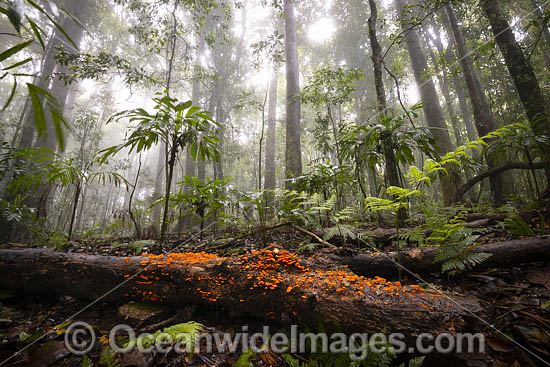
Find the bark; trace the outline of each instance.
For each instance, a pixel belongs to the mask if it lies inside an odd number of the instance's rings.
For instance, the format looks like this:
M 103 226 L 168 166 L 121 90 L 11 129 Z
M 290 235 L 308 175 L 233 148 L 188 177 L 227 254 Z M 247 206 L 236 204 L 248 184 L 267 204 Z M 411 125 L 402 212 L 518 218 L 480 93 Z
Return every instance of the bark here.
M 60 112 L 64 112 L 68 94 L 71 89 L 69 85 L 65 85 L 65 83 L 57 78 L 51 81 L 49 91 L 56 99 L 58 103 Z M 50 114 L 46 112 L 47 134 L 36 139 L 35 146 L 40 147 L 46 147 L 54 151 L 58 148 L 58 144 L 52 119 Z M 84 34 L 84 28 L 80 25 L 75 23 L 72 18 L 65 16 L 62 26 L 65 31 L 76 45 L 80 45 Z M 89 0 L 82 1 L 74 0 L 70 0 L 68 6 L 69 10 L 77 13 L 79 18 L 84 25 L 91 6 Z M 60 32 L 57 29 L 55 33 L 59 40 L 59 44 L 66 48 L 72 48 L 67 38 Z M 66 74 L 70 72 L 66 66 L 57 65 L 55 72 Z M 54 58 L 58 51 L 53 49 L 53 55 L 48 55 Z M 34 120 L 34 113 L 32 117 Z
M 107 302 L 126 302 L 133 299 L 161 303 L 181 307 L 184 303 L 219 309 L 236 310 L 249 317 L 288 323 L 289 318 L 295 322 L 317 324 L 320 320 L 331 331 L 337 322 L 340 332 L 379 332 L 384 328 L 387 333 L 400 332 L 410 341 L 420 332 L 442 333 L 451 330 L 458 331 L 475 330 L 476 325 L 467 321 L 468 314 L 464 307 L 473 312 L 480 312 L 480 305 L 475 301 L 453 294 L 451 303 L 444 293 L 438 293 L 391 284 L 379 278 L 371 279 L 360 278 L 345 268 L 335 272 L 311 269 L 312 264 L 284 251 L 276 249 L 226 258 L 196 254 L 178 254 L 166 257 L 162 255 L 156 258 L 140 257 L 129 258 L 75 254 L 33 249 L 15 250 L 1 249 L 0 254 L 0 287 L 31 295 L 67 295 L 83 299 Z
M 157 201 L 162 197 L 165 178 L 166 152 L 166 144 L 163 140 L 159 145 L 158 159 L 157 162 L 155 184 L 154 186 L 153 197 L 152 196 L 153 201 Z M 158 234 L 158 226 L 160 222 L 161 215 L 161 211 L 162 207 L 160 203 L 154 206 L 152 212 L 152 220 L 151 227 L 155 228 L 153 231 Z
M 537 162 L 532 164 L 519 162 L 508 163 L 502 166 L 494 167 L 483 173 L 470 179 L 463 185 L 458 189 L 456 201 L 461 201 L 464 194 L 476 184 L 486 178 L 490 178 L 501 173 L 514 169 L 526 169 L 530 170 L 539 169 L 543 169 L 545 165 L 543 162 Z
M 372 51 L 372 59 L 374 72 L 375 88 L 378 104 L 378 111 L 384 113 L 386 110 L 386 95 L 383 81 L 382 66 L 383 61 L 381 48 L 377 38 L 376 25 L 377 27 L 378 12 L 376 2 L 373 0 L 369 0 L 370 12 L 371 14 L 368 20 L 369 38 Z
M 414 73 L 415 79 L 423 105 L 423 109 L 427 124 L 436 140 L 436 145 L 441 155 L 453 150 L 453 145 L 450 138 L 433 80 L 429 74 L 428 66 L 425 54 L 422 48 L 418 32 L 407 24 L 407 29 L 404 35 L 412 66 Z M 445 204 L 451 203 L 456 196 L 456 190 L 461 184 L 462 180 L 456 167 L 450 166 L 446 168 L 449 174 L 441 179 L 441 184 L 443 200 Z M 407 0 L 395 0 L 396 7 L 399 14 L 403 14 L 408 18 L 404 10 L 407 5 Z
M 378 16 L 378 12 L 376 4 L 374 0 L 369 0 L 370 12 L 370 16 L 368 20 L 369 38 L 372 51 L 372 57 L 376 96 L 377 96 L 378 110 L 381 116 L 381 119 L 385 119 L 387 106 L 385 89 L 383 80 L 382 65 L 383 61 L 381 48 L 377 38 L 377 33 L 376 29 Z M 392 186 L 401 187 L 401 182 L 398 171 L 398 163 L 395 154 L 395 146 L 394 137 L 389 134 L 387 135 L 381 134 L 380 139 L 382 144 L 385 160 L 385 177 L 387 187 Z M 401 208 L 398 212 L 398 219 L 401 225 L 407 217 L 407 213 L 405 208 Z
M 456 93 L 459 103 L 461 115 L 465 126 L 468 139 L 468 141 L 473 141 L 478 138 L 471 116 L 471 112 L 465 93 L 464 89 L 463 84 L 460 78 L 457 73 L 453 73 L 452 77 L 454 89 Z M 450 58 L 452 53 L 452 49 L 448 48 L 446 54 Z
M 302 174 L 301 144 L 300 137 L 301 133 L 300 120 L 300 104 L 298 97 L 300 92 L 299 79 L 299 69 L 297 45 L 296 20 L 293 1 L 289 0 L 285 0 L 284 4 L 285 22 L 285 48 L 286 70 L 286 137 L 285 160 L 285 166 L 286 188 L 290 189 L 292 185 L 292 179 Z
M 492 256 L 474 268 L 477 269 L 483 269 L 518 265 L 524 263 L 528 263 L 544 261 L 550 259 L 550 236 L 542 236 L 525 239 L 487 244 L 476 247 L 472 252 L 477 253 L 482 252 L 492 254 Z M 349 260 L 349 267 L 357 274 L 365 276 L 377 275 L 382 276 L 395 276 L 397 272 L 396 258 L 397 254 L 392 252 L 388 255 L 382 254 L 372 256 L 369 254 L 363 254 L 356 256 Z M 401 264 L 407 269 L 414 273 L 426 274 L 441 271 L 441 263 L 433 263 L 438 250 L 434 248 L 415 248 L 401 252 Z
M 193 78 L 192 89 L 192 93 L 191 98 L 193 105 L 198 106 L 200 103 L 201 94 L 200 91 L 200 80 L 199 65 L 198 60 L 203 51 L 204 43 L 199 40 L 195 64 L 195 69 Z M 196 163 L 191 154 L 190 150 L 188 148 L 185 153 L 185 167 L 184 174 L 190 177 L 194 177 L 196 173 Z M 178 226 L 178 230 L 188 229 L 191 224 L 192 215 L 180 215 Z M 187 185 L 184 188 L 185 193 L 189 191 L 189 188 Z
M 268 114 L 267 118 L 268 124 L 267 128 L 266 145 L 265 168 L 265 172 L 264 189 L 269 190 L 274 190 L 276 187 L 276 171 L 275 164 L 276 142 L 277 105 L 278 89 L 277 91 L 278 83 L 278 69 L 276 68 L 273 73 L 269 86 L 269 91 Z M 273 201 L 272 195 L 268 195 L 267 200 L 267 204 L 268 206 L 272 205 Z
M 538 145 L 545 167 L 545 171 L 548 185 L 550 182 L 550 138 L 548 135 L 550 131 L 550 119 L 539 83 L 532 67 L 524 55 L 521 47 L 517 41 L 500 4 L 498 0 L 482 0 L 481 5 L 490 24 L 500 50 L 504 58 L 507 67 L 516 87 L 518 93 L 526 115 L 533 131 L 537 138 Z
M 444 48 L 442 43 L 437 25 L 432 21 L 431 26 L 434 31 L 435 37 L 432 38 L 429 31 L 424 31 L 423 34 L 425 36 L 426 44 L 428 47 L 429 53 L 436 70 L 438 73 L 438 83 L 443 94 L 448 113 L 455 137 L 456 145 L 461 147 L 464 143 L 461 130 L 450 91 L 449 80 Z M 438 50 L 439 59 L 429 46 L 429 40 L 432 41 Z
M 219 146 L 219 160 L 214 162 L 213 161 L 214 171 L 214 179 L 218 180 L 222 180 L 224 178 L 223 163 L 223 153 L 224 135 L 225 113 L 223 105 L 223 95 L 220 84 L 216 81 L 214 84 L 216 104 L 216 121 L 223 125 L 219 129 L 217 134 L 220 141 Z
M 473 110 L 475 125 L 479 136 L 482 137 L 495 130 L 497 125 L 492 112 L 487 101 L 481 82 L 472 62 L 459 26 L 454 10 L 449 3 L 446 8 L 449 23 L 449 27 L 452 33 L 463 73 L 465 78 Z M 504 195 L 511 193 L 504 189 L 503 177 L 500 175 L 494 175 L 490 177 L 490 187 L 494 203 L 499 205 L 504 203 Z M 498 165 L 498 160 L 489 156 L 486 160 L 489 169 L 493 168 Z

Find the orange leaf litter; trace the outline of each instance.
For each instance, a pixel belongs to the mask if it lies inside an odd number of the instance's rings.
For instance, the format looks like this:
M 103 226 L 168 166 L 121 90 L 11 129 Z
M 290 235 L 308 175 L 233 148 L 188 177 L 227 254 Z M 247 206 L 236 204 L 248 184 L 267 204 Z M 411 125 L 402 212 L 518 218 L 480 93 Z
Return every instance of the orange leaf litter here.
M 287 293 L 298 292 L 302 298 L 308 299 L 303 293 L 308 291 L 312 292 L 325 291 L 327 295 L 335 292 L 342 296 L 350 296 L 367 299 L 374 304 L 391 304 L 402 303 L 405 299 L 410 302 L 419 303 L 427 302 L 427 298 L 417 299 L 415 295 L 426 292 L 418 285 L 402 286 L 400 282 L 392 282 L 380 277 L 370 278 L 359 276 L 346 269 L 328 270 L 312 270 L 305 266 L 297 255 L 284 250 L 275 249 L 271 250 L 252 251 L 242 255 L 233 255 L 229 257 L 220 257 L 216 255 L 202 252 L 196 253 L 174 253 L 166 255 L 142 254 L 146 259 L 140 261 L 141 265 L 150 267 L 146 270 L 152 275 L 140 275 L 137 284 L 142 285 L 148 285 L 153 284 L 153 280 L 160 280 L 159 276 L 170 276 L 169 272 L 162 270 L 168 267 L 185 267 L 205 265 L 233 268 L 237 267 L 249 290 L 276 291 L 283 283 L 285 287 L 279 290 Z M 216 302 L 225 285 L 237 283 L 234 277 L 228 278 L 219 273 L 216 277 L 203 273 L 194 276 L 198 280 L 206 280 L 208 285 L 207 290 L 202 287 L 196 289 L 203 299 L 212 302 Z M 167 296 L 159 296 L 150 291 L 144 291 L 133 286 L 134 291 L 146 301 L 159 301 Z M 435 300 L 440 295 L 430 294 L 429 300 Z M 423 308 L 434 309 L 430 306 L 423 304 Z M 187 277 L 185 281 L 192 281 L 191 277 Z M 245 302 L 245 296 L 238 301 Z M 129 262 L 130 258 L 125 258 L 125 263 Z

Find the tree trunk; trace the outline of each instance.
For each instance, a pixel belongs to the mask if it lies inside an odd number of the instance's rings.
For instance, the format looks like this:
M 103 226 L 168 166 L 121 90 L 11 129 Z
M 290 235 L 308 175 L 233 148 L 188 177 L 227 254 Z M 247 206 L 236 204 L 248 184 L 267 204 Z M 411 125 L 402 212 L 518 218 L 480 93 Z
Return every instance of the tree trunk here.
M 540 152 L 545 165 L 545 171 L 548 185 L 550 185 L 550 137 L 548 136 L 550 131 L 550 117 L 545 108 L 546 104 L 538 81 L 532 68 L 525 56 L 505 16 L 498 0 L 482 0 L 481 4 L 503 56 L 507 67 L 516 87 L 526 115 L 530 123 L 531 128 L 536 136 Z
M 276 142 L 277 107 L 278 99 L 278 75 L 279 73 L 278 68 L 275 68 L 269 85 L 269 91 L 268 114 L 267 118 L 268 124 L 267 128 L 266 145 L 265 168 L 265 172 L 264 189 L 269 190 L 274 190 L 276 187 L 276 173 L 275 164 Z M 273 204 L 273 195 L 269 194 L 267 197 L 267 205 L 270 206 Z
M 463 73 L 465 78 L 473 110 L 475 125 L 479 136 L 482 137 L 495 130 L 497 126 L 492 112 L 487 101 L 481 82 L 469 56 L 465 41 L 458 23 L 454 10 L 449 3 L 446 8 L 449 23 L 449 27 L 452 33 Z M 495 175 L 490 178 L 490 185 L 492 197 L 495 204 L 500 205 L 504 203 L 504 198 L 506 194 L 510 194 L 509 189 L 505 190 L 502 175 Z M 486 159 L 489 169 L 498 165 L 498 160 L 490 156 Z
M 301 144 L 300 139 L 301 132 L 300 121 L 300 104 L 298 97 L 300 92 L 299 79 L 299 69 L 297 45 L 296 22 L 294 7 L 294 2 L 291 0 L 284 0 L 285 26 L 285 47 L 286 69 L 286 137 L 285 160 L 285 166 L 286 188 L 291 188 L 292 184 L 291 180 L 296 177 L 302 174 Z
M 550 258 L 550 236 L 541 236 L 532 238 L 487 244 L 476 247 L 472 253 L 478 253 L 482 252 L 492 254 L 492 256 L 474 268 L 477 269 L 486 269 L 490 268 L 512 266 L 527 263 L 538 262 Z M 366 276 L 394 276 L 397 274 L 396 253 L 373 255 L 368 254 L 361 254 L 349 260 L 349 266 L 356 274 Z M 414 273 L 427 274 L 441 271 L 441 263 L 433 262 L 438 252 L 437 248 L 415 248 L 407 250 L 401 252 L 401 264 L 407 269 Z
M 83 299 L 107 302 L 124 302 L 138 300 L 174 305 L 190 304 L 234 310 L 249 317 L 288 323 L 289 318 L 294 322 L 316 324 L 320 321 L 330 330 L 335 330 L 335 323 L 339 332 L 373 333 L 382 331 L 404 333 L 406 341 L 412 341 L 419 332 L 438 334 L 449 331 L 478 331 L 472 321 L 466 321 L 470 312 L 480 312 L 481 308 L 477 301 L 453 294 L 452 300 L 444 293 L 388 282 L 380 278 L 372 279 L 362 278 L 345 269 L 331 271 L 311 269 L 311 264 L 286 251 L 277 249 L 224 258 L 206 254 L 177 254 L 129 258 L 75 254 L 33 249 L 15 250 L 0 249 L 0 287 L 31 295 L 67 295 Z
M 219 89 L 221 88 L 220 84 L 216 81 L 214 86 L 215 90 L 216 108 L 216 121 L 222 125 L 218 131 L 218 138 L 220 139 L 219 148 L 219 160 L 213 162 L 214 170 L 215 171 L 214 178 L 216 180 L 221 180 L 224 178 L 223 163 L 224 158 L 223 154 L 223 150 L 225 126 L 225 113 L 223 103 L 223 91 Z
M 455 137 L 456 145 L 461 147 L 464 143 L 461 130 L 450 91 L 448 74 L 444 50 L 437 27 L 434 22 L 431 23 L 433 29 L 436 37 L 432 37 L 428 30 L 424 30 L 423 34 L 425 38 L 425 42 L 427 47 L 435 69 L 438 73 L 438 83 L 443 95 Z M 430 46 L 429 41 L 432 41 L 438 50 L 439 58 L 435 54 Z M 440 63 L 443 65 L 440 67 Z
M 165 170 L 166 158 L 166 144 L 163 140 L 159 145 L 158 157 L 157 162 L 155 184 L 152 198 L 154 202 L 158 200 L 162 197 L 165 178 L 166 175 L 164 174 Z M 161 215 L 162 205 L 159 203 L 153 207 L 152 214 L 152 218 L 151 227 L 154 227 L 153 233 L 158 233 L 158 231 Z
M 434 83 L 429 73 L 426 57 L 422 48 L 418 33 L 413 27 L 405 32 L 404 36 L 407 46 L 416 82 L 423 105 L 423 109 L 427 124 L 436 140 L 436 145 L 440 154 L 444 154 L 454 149 L 447 128 Z M 449 174 L 441 178 L 441 184 L 443 200 L 446 205 L 452 202 L 456 196 L 456 190 L 461 185 L 462 180 L 456 167 L 450 165 L 446 168 Z M 395 0 L 396 7 L 398 12 L 408 19 L 408 15 L 404 10 L 407 5 L 407 0 Z
M 386 116 L 387 108 L 385 88 L 383 80 L 382 65 L 383 61 L 382 56 L 382 51 L 377 38 L 376 30 L 378 13 L 376 4 L 374 0 L 369 0 L 370 12 L 370 16 L 368 20 L 369 38 L 372 51 L 372 57 L 376 96 L 377 96 L 378 110 L 383 120 Z M 386 186 L 392 186 L 401 187 L 401 182 L 398 171 L 398 163 L 395 154 L 395 144 L 393 135 L 382 136 L 381 134 L 380 139 L 382 144 L 385 160 L 385 172 Z M 407 217 L 407 213 L 405 208 L 401 208 L 397 214 L 401 226 L 404 221 Z

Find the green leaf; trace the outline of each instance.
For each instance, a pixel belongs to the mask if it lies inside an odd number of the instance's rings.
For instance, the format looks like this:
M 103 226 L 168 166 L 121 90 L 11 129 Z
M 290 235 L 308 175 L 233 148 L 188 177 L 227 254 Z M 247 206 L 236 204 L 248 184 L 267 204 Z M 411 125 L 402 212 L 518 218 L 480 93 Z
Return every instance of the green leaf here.
M 21 14 L 19 10 L 13 5 L 15 4 L 10 4 L 7 13 L 5 13 L 8 17 L 10 22 L 16 30 L 19 34 L 20 33 L 21 23 Z
M 46 121 L 43 108 L 42 102 L 39 96 L 41 88 L 38 87 L 30 83 L 27 83 L 27 86 L 31 100 L 32 105 L 34 114 L 36 129 L 37 127 L 38 136 L 43 136 L 47 130 L 46 125 Z
M 27 63 L 33 60 L 33 58 L 31 57 L 28 58 L 11 65 L 7 67 L 2 69 L 3 70 L 9 70 L 17 67 Z
M 74 47 L 74 48 L 78 50 L 80 48 L 76 44 L 63 28 L 52 18 L 50 14 L 49 14 L 41 7 L 31 0 L 26 0 L 29 4 L 35 8 L 49 19 L 66 38 Z
M 27 16 L 25 16 L 26 19 L 29 23 L 33 32 L 40 43 L 43 50 L 45 50 L 45 44 L 40 33 L 42 30 L 32 19 Z
M 26 41 L 16 45 L 5 51 L 0 54 L 0 62 L 6 59 L 20 51 L 24 48 L 31 44 L 34 40 L 29 40 L 27 41 Z
M 10 94 L 1 111 L 4 111 L 8 106 L 11 102 L 15 94 L 15 93 L 17 86 L 17 80 L 14 76 L 14 81 Z

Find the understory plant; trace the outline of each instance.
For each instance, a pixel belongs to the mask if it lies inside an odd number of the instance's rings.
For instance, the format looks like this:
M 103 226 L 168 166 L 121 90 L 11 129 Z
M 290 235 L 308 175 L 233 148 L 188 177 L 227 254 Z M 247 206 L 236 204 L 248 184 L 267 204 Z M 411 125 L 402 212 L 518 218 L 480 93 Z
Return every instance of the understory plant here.
M 219 153 L 216 146 L 220 141 L 216 134 L 221 124 L 214 121 L 211 113 L 193 105 L 191 101 L 181 102 L 167 95 L 162 94 L 152 100 L 156 103 L 155 112 L 151 113 L 142 108 L 122 111 L 111 117 L 109 121 L 118 120 L 128 118 L 130 122 L 138 123 L 124 143 L 106 148 L 99 153 L 99 160 L 102 164 L 120 151 L 128 149 L 130 153 L 134 151 L 138 153 L 148 150 L 160 142 L 164 142 L 165 150 L 165 198 L 169 198 L 171 185 L 178 152 L 188 150 L 194 159 L 219 161 Z M 169 200 L 164 200 L 164 209 L 161 228 L 160 239 L 164 240 L 168 224 L 168 218 Z
M 465 223 L 461 213 L 441 228 L 434 228 L 433 232 L 427 239 L 427 244 L 434 244 L 438 249 L 438 253 L 433 261 L 438 262 L 442 262 L 442 272 L 451 275 L 456 275 L 464 271 L 468 268 L 480 264 L 491 256 L 491 254 L 480 252 L 473 252 L 478 245 L 475 242 L 479 235 L 473 234 L 474 230 L 464 226 Z
M 214 180 L 208 177 L 204 180 L 201 180 L 196 177 L 192 177 L 185 175 L 183 181 L 176 183 L 182 188 L 179 193 L 172 195 L 169 199 L 173 207 L 179 207 L 183 206 L 187 208 L 187 214 L 194 214 L 199 218 L 200 228 L 200 238 L 202 239 L 204 224 L 207 219 L 215 215 L 220 217 L 224 215 L 223 209 L 226 207 L 228 200 L 228 185 L 231 180 L 228 177 L 221 180 Z

